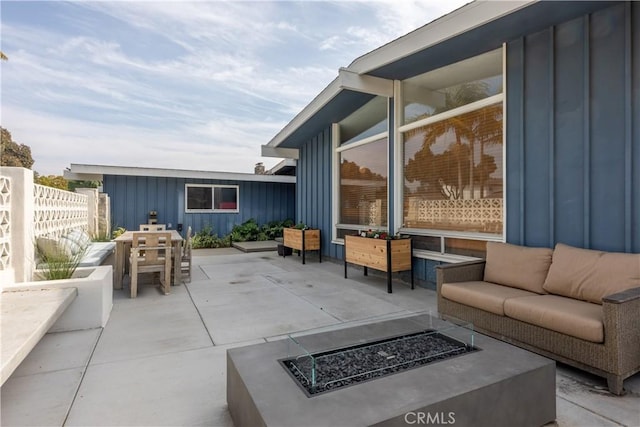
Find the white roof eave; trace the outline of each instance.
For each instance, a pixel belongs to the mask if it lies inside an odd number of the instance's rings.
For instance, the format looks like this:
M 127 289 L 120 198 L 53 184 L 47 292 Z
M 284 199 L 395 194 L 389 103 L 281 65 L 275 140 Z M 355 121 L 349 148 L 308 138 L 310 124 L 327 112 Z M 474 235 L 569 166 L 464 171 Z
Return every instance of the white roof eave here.
M 367 73 L 416 53 L 500 18 L 506 16 L 540 1 L 541 0 L 497 1 L 488 1 L 476 0 L 461 7 L 407 34 L 356 59 L 349 65 L 348 69 L 359 74 Z
M 289 136 L 320 110 L 337 95 L 342 90 L 340 87 L 340 78 L 338 76 L 324 89 L 299 113 L 277 134 L 265 145 L 268 147 L 277 147 Z
M 199 179 L 222 180 L 264 182 L 287 183 L 296 183 L 295 176 L 277 175 L 269 175 L 245 173 L 188 170 L 138 167 L 99 165 L 71 164 L 69 170 L 65 171 L 65 175 L 77 177 L 89 176 L 94 177 L 107 175 L 130 176 L 166 177 L 173 178 Z

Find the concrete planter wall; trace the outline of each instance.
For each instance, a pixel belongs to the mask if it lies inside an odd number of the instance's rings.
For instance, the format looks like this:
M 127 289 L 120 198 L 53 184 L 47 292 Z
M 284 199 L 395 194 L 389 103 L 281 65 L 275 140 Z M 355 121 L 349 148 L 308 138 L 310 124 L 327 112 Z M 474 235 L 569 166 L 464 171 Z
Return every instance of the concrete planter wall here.
M 77 298 L 71 304 L 48 332 L 60 332 L 104 327 L 108 321 L 113 304 L 113 275 L 111 266 L 100 266 L 98 267 L 86 267 L 78 268 L 71 279 L 25 282 L 3 287 L 3 291 L 13 291 L 52 288 L 76 288 L 78 292 Z

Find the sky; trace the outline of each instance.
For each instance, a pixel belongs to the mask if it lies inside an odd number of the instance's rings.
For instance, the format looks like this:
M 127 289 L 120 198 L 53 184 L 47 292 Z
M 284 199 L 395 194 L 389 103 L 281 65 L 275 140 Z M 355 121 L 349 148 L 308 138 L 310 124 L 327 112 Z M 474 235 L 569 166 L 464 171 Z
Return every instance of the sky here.
M 260 149 L 337 76 L 339 68 L 348 66 L 353 60 L 465 4 L 470 0 L 266 1 L 98 1 L 82 2 L 1 0 L 0 7 L 0 48 L 10 60 L 1 62 L 0 125 L 11 132 L 13 141 L 30 146 L 35 163 L 33 169 L 42 175 L 60 175 L 72 163 L 253 173 L 255 163 L 263 162 L 268 169 L 280 160 L 261 157 Z

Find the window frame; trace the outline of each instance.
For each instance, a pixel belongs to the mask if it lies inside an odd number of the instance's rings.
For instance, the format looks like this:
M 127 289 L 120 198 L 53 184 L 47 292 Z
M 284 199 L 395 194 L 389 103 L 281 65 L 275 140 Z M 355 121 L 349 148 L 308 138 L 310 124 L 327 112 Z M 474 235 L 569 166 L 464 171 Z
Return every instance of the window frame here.
M 395 157 L 394 168 L 396 175 L 395 187 L 397 191 L 394 208 L 396 231 L 404 234 L 420 236 L 435 237 L 440 239 L 440 251 L 414 250 L 414 256 L 446 262 L 458 262 L 475 258 L 460 255 L 452 254 L 445 251 L 445 239 L 450 238 L 502 242 L 506 241 L 507 219 L 507 169 L 506 165 L 507 153 L 506 137 L 507 133 L 507 91 L 506 44 L 502 44 L 502 92 L 491 96 L 439 114 L 406 124 L 395 127 L 394 139 L 395 143 Z M 502 152 L 503 168 L 502 172 L 503 186 L 502 194 L 503 202 L 503 211 L 502 230 L 500 234 L 431 229 L 404 228 L 404 192 L 402 184 L 404 180 L 404 138 L 405 132 L 462 114 L 479 109 L 498 102 L 502 102 L 503 115 L 502 132 Z M 396 114 L 395 123 L 404 123 L 403 111 L 403 86 L 401 81 L 397 81 L 395 88 L 395 99 L 394 106 Z
M 338 229 L 345 229 L 358 231 L 371 229 L 370 226 L 340 223 L 340 153 L 349 149 L 360 147 L 367 144 L 376 142 L 383 138 L 387 139 L 386 161 L 387 173 L 386 186 L 387 184 L 387 209 L 386 216 L 387 224 L 390 224 L 392 212 L 391 205 L 392 201 L 389 197 L 390 192 L 389 190 L 392 183 L 392 176 L 390 176 L 389 144 L 392 143 L 390 136 L 394 130 L 390 127 L 392 123 L 389 116 L 389 97 L 378 95 L 385 99 L 386 109 L 386 130 L 377 134 L 354 140 L 341 142 L 341 135 L 340 122 L 334 122 L 331 126 L 331 198 L 332 212 L 331 242 L 335 244 L 344 245 L 344 238 L 338 238 Z M 376 228 L 384 231 L 388 231 L 388 226 Z
M 345 145 L 341 145 L 340 140 L 340 130 L 339 123 L 333 123 L 332 128 L 332 140 L 333 144 L 332 151 L 333 174 L 332 187 L 333 201 L 332 199 L 333 208 L 332 217 L 333 215 L 332 240 L 333 243 L 344 244 L 344 238 L 338 238 L 338 229 L 345 229 L 357 231 L 368 230 L 372 226 L 356 224 L 345 224 L 339 222 L 340 216 L 340 154 L 345 151 L 360 147 L 386 139 L 387 145 L 386 155 L 387 175 L 386 183 L 387 187 L 387 202 L 388 204 L 390 182 L 389 169 L 389 157 L 388 153 L 389 135 L 389 130 L 362 139 Z M 388 226 L 375 227 L 382 231 L 388 231 Z M 390 217 L 390 209 L 387 209 L 386 216 L 388 225 Z
M 185 195 L 184 201 L 185 213 L 239 213 L 240 209 L 239 185 L 215 184 L 207 184 L 185 183 Z M 188 192 L 190 187 L 199 188 L 210 188 L 212 205 L 211 204 L 211 209 L 188 209 Z M 230 188 L 235 189 L 236 195 L 236 209 L 213 209 L 216 204 L 215 195 L 215 188 Z

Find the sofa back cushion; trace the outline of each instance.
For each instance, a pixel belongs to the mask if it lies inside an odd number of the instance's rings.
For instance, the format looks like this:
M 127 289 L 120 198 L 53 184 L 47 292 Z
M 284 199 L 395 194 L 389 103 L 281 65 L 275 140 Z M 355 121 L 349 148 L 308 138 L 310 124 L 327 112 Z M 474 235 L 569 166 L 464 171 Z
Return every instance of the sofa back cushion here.
M 63 258 L 71 258 L 73 255 L 72 247 L 68 244 L 66 240 L 58 239 L 44 236 L 37 238 L 36 242 L 39 256 L 45 259 L 55 259 L 59 260 Z
M 543 287 L 547 292 L 585 301 L 601 304 L 603 297 L 628 289 L 640 286 L 640 254 L 615 253 L 577 248 L 559 243 L 554 250 L 551 267 Z
M 91 243 L 91 238 L 87 232 L 82 229 L 78 228 L 72 230 L 64 237 L 76 243 L 80 248 L 84 248 L 88 247 Z
M 549 248 L 533 248 L 497 242 L 487 242 L 487 249 L 486 263 L 484 275 L 484 281 L 521 289 L 541 294 L 546 293 L 543 287 L 551 262 L 553 250 Z

